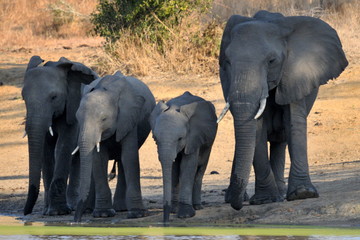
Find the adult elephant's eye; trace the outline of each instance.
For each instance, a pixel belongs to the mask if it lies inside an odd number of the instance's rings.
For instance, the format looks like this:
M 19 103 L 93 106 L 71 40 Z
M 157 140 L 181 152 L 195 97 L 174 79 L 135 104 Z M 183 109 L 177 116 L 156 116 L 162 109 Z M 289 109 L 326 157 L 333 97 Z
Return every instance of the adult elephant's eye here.
M 58 97 L 56 95 L 52 95 L 51 98 L 52 101 L 56 99 Z
M 102 120 L 103 122 L 107 120 L 107 118 L 105 116 Z
M 274 58 L 269 60 L 269 65 L 270 65 L 276 62 L 276 59 Z

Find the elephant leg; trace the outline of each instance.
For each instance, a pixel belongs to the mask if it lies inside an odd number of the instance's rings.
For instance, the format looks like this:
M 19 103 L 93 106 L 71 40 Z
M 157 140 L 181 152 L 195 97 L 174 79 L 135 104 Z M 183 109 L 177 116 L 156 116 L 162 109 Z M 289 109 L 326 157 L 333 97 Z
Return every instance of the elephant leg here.
M 287 200 L 291 200 L 311 198 L 315 198 L 319 196 L 317 191 L 311 182 L 309 172 L 307 153 L 307 115 L 312 105 L 311 101 L 307 101 L 303 99 L 301 100 L 290 104 L 286 111 L 285 118 L 286 116 L 286 121 L 285 128 L 288 141 L 288 145 L 291 162 L 290 172 L 288 181 Z M 310 94 L 311 99 L 315 100 L 317 91 Z
M 108 164 L 109 154 L 108 156 L 107 150 L 105 146 L 101 146 L 100 154 L 96 154 L 93 163 L 93 170 L 92 170 L 95 186 L 95 208 L 93 212 L 93 217 L 97 218 L 106 217 L 111 217 L 115 216 L 115 211 L 112 207 L 111 191 L 108 182 L 107 174 Z
M 195 211 L 193 207 L 192 201 L 193 199 L 192 194 L 194 185 L 196 170 L 197 172 L 198 160 L 198 149 L 196 152 L 189 155 L 183 154 L 182 160 L 180 164 L 180 177 L 179 179 L 180 183 L 179 188 L 180 186 L 179 193 L 179 208 L 177 216 L 180 218 L 187 218 L 195 216 Z
M 207 148 L 203 150 L 202 150 L 199 156 L 199 166 L 197 167 L 197 171 L 195 177 L 194 185 L 193 190 L 193 206 L 195 210 L 198 210 L 203 208 L 201 201 L 201 193 L 203 177 L 206 170 L 211 151 L 211 146 Z
M 146 216 L 146 211 L 142 201 L 142 197 L 140 183 L 140 170 L 139 161 L 138 146 L 137 131 L 135 127 L 122 141 L 122 148 L 121 159 L 124 169 L 126 184 L 126 204 L 128 211 L 128 218 L 138 218 Z
M 49 193 L 50 201 L 48 213 L 50 215 L 61 215 L 70 214 L 71 210 L 66 201 L 67 182 L 70 170 L 72 157 L 71 153 L 74 149 L 76 145 L 76 140 L 75 136 L 77 135 L 77 127 L 72 125 L 70 126 L 66 124 L 64 119 L 57 120 L 58 127 L 57 127 L 59 136 L 58 137 L 55 150 L 55 165 L 54 174 L 50 188 Z
M 286 192 L 287 188 L 286 187 L 284 175 L 285 163 L 285 154 L 287 142 L 270 142 L 270 160 L 271 168 L 273 172 L 275 179 L 279 192 L 280 195 L 285 198 L 286 196 Z
M 113 206 L 116 212 L 117 211 L 118 212 L 127 211 L 126 200 L 126 182 L 124 168 L 120 158 L 114 161 L 117 161 L 118 167 L 118 174 L 116 188 L 114 196 L 114 201 Z
M 178 212 L 179 196 L 179 187 L 180 169 L 180 165 L 182 157 L 182 154 L 178 154 L 173 164 L 172 171 L 172 196 L 171 209 L 171 213 L 175 213 Z
M 72 157 L 70 173 L 69 179 L 69 183 L 67 187 L 67 194 L 66 192 L 68 206 L 72 209 L 70 210 L 75 210 L 78 200 L 79 196 L 80 178 L 80 155 L 77 153 Z
M 48 213 L 49 203 L 49 191 L 51 183 L 53 177 L 54 167 L 55 157 L 54 159 L 55 153 L 56 137 L 52 137 L 51 135 L 47 134 L 46 137 L 44 144 L 45 144 L 44 149 L 44 162 L 42 168 L 42 174 L 44 186 L 44 200 L 45 204 L 43 212 L 44 215 Z
M 255 149 L 254 159 L 253 163 L 255 175 L 255 193 L 249 200 L 250 204 L 255 205 L 264 204 L 283 200 L 280 195 L 275 181 L 274 175 L 272 171 L 268 157 L 267 134 L 266 123 L 264 123 L 261 118 L 258 122 L 259 128 L 257 143 Z

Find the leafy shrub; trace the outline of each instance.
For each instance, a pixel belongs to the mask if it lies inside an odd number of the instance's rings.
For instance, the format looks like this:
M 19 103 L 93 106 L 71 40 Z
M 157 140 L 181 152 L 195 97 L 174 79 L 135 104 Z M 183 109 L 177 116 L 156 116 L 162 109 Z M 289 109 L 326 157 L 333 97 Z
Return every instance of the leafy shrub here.
M 97 7 L 97 12 L 92 14 L 92 22 L 95 26 L 95 32 L 99 35 L 106 38 L 107 42 L 114 42 L 118 40 L 124 30 L 131 30 L 137 35 L 145 39 L 158 44 L 159 46 L 163 46 L 163 40 L 168 38 L 173 35 L 172 28 L 179 25 L 184 17 L 188 16 L 194 11 L 205 12 L 210 7 L 211 0 L 126 0 L 100 0 L 99 4 Z

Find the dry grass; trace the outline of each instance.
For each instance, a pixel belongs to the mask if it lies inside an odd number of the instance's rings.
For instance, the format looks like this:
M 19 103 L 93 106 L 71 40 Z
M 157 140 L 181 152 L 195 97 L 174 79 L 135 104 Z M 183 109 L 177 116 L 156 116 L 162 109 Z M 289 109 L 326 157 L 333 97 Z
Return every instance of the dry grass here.
M 97 0 L 13 0 L 0 0 L 0 18 L 1 22 L 0 29 L 0 33 L 2 37 L 0 41 L 2 48 L 18 46 L 31 46 L 42 45 L 47 41 L 53 39 L 77 37 L 85 37 L 93 29 L 89 19 L 90 13 L 94 11 L 97 3 Z
M 142 75 L 157 74 L 164 72 L 172 72 L 178 74 L 185 74 L 190 72 L 200 74 L 213 74 L 217 72 L 217 64 L 218 48 L 214 48 L 214 45 L 219 46 L 220 42 L 219 36 L 222 34 L 222 28 L 214 22 L 207 21 L 206 24 L 193 24 L 193 22 L 199 22 L 201 17 L 192 15 L 187 18 L 182 22 L 181 26 L 171 29 L 172 34 L 170 38 L 164 41 L 163 52 L 159 51 L 159 45 L 146 41 L 141 38 L 135 36 L 130 32 L 126 32 L 122 33 L 122 38 L 114 45 L 108 47 L 106 59 L 101 59 L 106 68 L 104 72 L 111 72 L 120 67 L 121 70 L 128 74 Z
M 140 75 L 158 74 L 162 72 L 172 72 L 178 74 L 194 73 L 199 74 L 213 74 L 218 72 L 217 56 L 224 23 L 231 14 L 240 14 L 250 16 L 260 9 L 280 12 L 286 15 L 305 15 L 319 17 L 327 22 L 337 30 L 341 39 L 350 62 L 360 61 L 360 53 L 359 32 L 360 28 L 360 3 L 356 0 L 301 0 L 297 1 L 289 0 L 214 0 L 212 15 L 205 16 L 190 16 L 182 22 L 181 26 L 171 30 L 173 34 L 171 39 L 167 41 L 162 55 L 157 50 L 158 46 L 135 37 L 130 33 L 123 33 L 123 38 L 114 45 L 107 48 L 107 56 L 98 60 L 99 69 L 100 73 L 111 73 L 118 68 L 129 74 Z M 0 0 L 0 33 L 2 37 L 0 41 L 1 48 L 25 47 L 41 46 L 58 39 L 71 39 L 88 38 L 92 27 L 89 17 L 96 8 L 97 0 Z

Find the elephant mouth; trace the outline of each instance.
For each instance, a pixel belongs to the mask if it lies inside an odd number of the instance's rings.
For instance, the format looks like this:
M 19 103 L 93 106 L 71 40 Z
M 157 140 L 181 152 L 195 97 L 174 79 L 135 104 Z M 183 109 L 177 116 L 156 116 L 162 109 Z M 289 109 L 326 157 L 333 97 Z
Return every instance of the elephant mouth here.
M 257 112 L 254 117 L 255 120 L 259 118 L 261 116 L 265 109 L 267 101 L 267 98 L 264 98 L 260 100 L 260 103 L 259 108 Z M 225 106 L 218 118 L 217 121 L 218 124 L 224 117 L 230 108 L 230 103 L 231 102 L 227 101 Z

